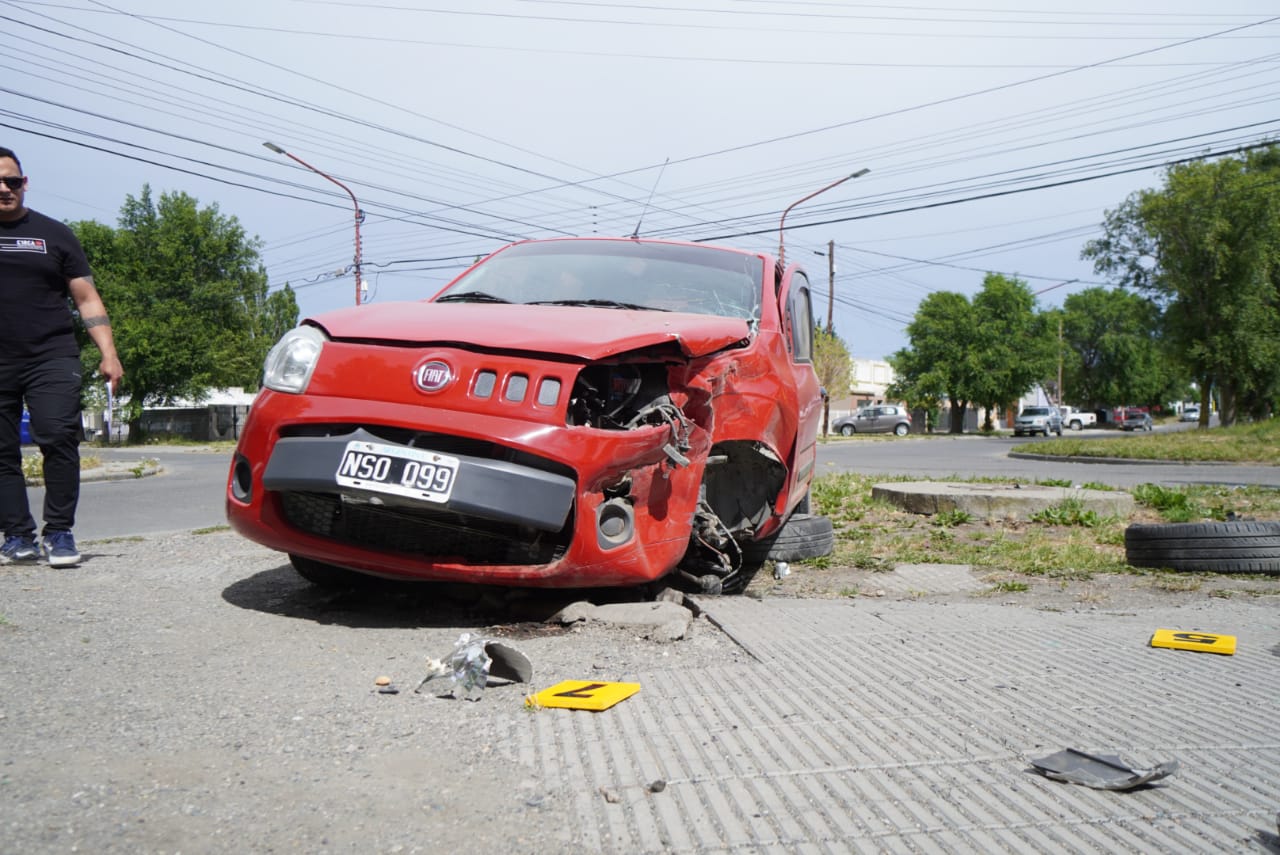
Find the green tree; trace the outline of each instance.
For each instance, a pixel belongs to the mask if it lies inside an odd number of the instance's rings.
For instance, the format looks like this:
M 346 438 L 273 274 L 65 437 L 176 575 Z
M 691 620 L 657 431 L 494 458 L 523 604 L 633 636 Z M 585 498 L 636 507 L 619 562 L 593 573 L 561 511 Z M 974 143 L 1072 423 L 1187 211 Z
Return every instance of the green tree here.
M 1047 377 L 1056 364 L 1055 344 L 1043 316 L 1035 311 L 1035 297 L 1024 282 L 998 274 L 988 274 L 973 300 L 954 292 L 934 292 L 922 302 L 907 330 L 911 345 L 888 358 L 897 377 L 889 393 L 905 399 L 912 408 L 930 408 L 944 398 L 951 406 L 950 433 L 961 433 L 969 405 L 985 407 L 988 414 L 984 429 L 991 430 L 991 414 L 999 404 L 1013 401 Z
M 831 393 L 842 397 L 849 393 L 853 361 L 846 344 L 834 332 L 817 325 L 815 329 L 813 349 L 813 367 L 821 385 L 827 393 L 824 399 L 823 428 L 823 436 L 828 435 L 830 400 Z
M 1068 296 L 1062 308 L 1063 374 L 1067 402 L 1085 409 L 1131 404 L 1153 405 L 1181 396 L 1182 382 L 1160 339 L 1160 308 L 1150 299 L 1130 291 L 1097 287 Z
M 1105 217 L 1104 236 L 1087 244 L 1082 255 L 1093 260 L 1096 271 L 1124 285 L 1151 294 L 1162 310 L 1162 333 L 1170 356 L 1186 367 L 1201 391 L 1201 424 L 1207 423 L 1209 398 L 1216 388 L 1222 425 L 1233 424 L 1242 410 L 1258 417 L 1273 413 L 1280 388 L 1280 147 L 1274 145 L 1236 157 L 1173 166 L 1167 170 L 1162 189 L 1138 191 Z
M 1056 368 L 1057 350 L 1054 335 L 1049 332 L 1046 316 L 1036 311 L 1036 299 L 1024 281 L 991 272 L 984 278 L 983 287 L 973 299 L 973 312 L 977 330 L 977 343 L 969 355 L 974 367 L 969 395 L 971 400 L 985 408 L 987 414 L 983 429 L 992 430 L 991 416 L 998 406 L 1014 402 L 1038 383 L 1044 382 Z
M 259 258 L 260 242 L 247 236 L 236 218 L 222 215 L 215 204 L 201 209 L 196 200 L 184 193 L 165 193 L 155 202 L 147 185 L 139 197 L 127 196 L 116 229 L 94 222 L 72 223 L 94 268 L 95 281 L 110 312 L 115 340 L 126 372 L 120 391 L 130 399 L 125 412 L 133 438 L 144 406 L 169 404 L 179 398 L 202 399 L 211 388 L 235 385 L 256 387 L 265 355 L 280 333 L 297 322 L 297 305 L 291 288 L 267 294 L 267 278 Z M 98 359 L 86 337 L 82 343 L 87 377 Z
M 980 345 L 972 305 L 965 295 L 953 292 L 934 292 L 923 300 L 907 329 L 910 345 L 891 355 L 888 360 L 895 371 L 895 379 L 887 394 L 905 400 L 910 408 L 929 407 L 944 399 L 949 401 L 951 409 L 950 433 L 963 433 L 964 419 L 975 383 L 970 355 Z

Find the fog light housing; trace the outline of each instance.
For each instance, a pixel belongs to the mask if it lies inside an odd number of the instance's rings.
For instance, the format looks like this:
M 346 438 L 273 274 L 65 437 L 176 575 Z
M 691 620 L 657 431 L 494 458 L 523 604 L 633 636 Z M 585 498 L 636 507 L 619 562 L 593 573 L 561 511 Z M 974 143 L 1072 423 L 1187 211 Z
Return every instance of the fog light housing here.
M 599 505 L 596 510 L 596 526 L 598 542 L 602 549 L 616 548 L 633 539 L 635 529 L 634 512 L 630 503 L 621 498 L 614 498 Z
M 234 459 L 231 480 L 231 491 L 234 498 L 244 503 L 250 503 L 252 496 L 252 468 L 247 458 L 237 453 Z

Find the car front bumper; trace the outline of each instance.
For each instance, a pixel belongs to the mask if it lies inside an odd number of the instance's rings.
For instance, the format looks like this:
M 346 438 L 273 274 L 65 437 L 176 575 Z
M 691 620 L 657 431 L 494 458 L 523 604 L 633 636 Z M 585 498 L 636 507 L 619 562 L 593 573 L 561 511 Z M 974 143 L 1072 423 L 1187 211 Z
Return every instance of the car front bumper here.
M 710 439 L 696 428 L 679 462 L 668 453 L 671 432 L 661 425 L 624 431 L 537 424 L 403 404 L 328 397 L 297 396 L 264 391 L 250 410 L 229 474 L 226 503 L 228 519 L 235 531 L 272 549 L 376 575 L 396 578 L 555 587 L 633 585 L 659 578 L 675 568 L 688 546 Z M 446 502 L 422 501 L 339 484 L 337 474 L 349 442 L 372 442 L 442 453 L 459 462 L 453 489 Z

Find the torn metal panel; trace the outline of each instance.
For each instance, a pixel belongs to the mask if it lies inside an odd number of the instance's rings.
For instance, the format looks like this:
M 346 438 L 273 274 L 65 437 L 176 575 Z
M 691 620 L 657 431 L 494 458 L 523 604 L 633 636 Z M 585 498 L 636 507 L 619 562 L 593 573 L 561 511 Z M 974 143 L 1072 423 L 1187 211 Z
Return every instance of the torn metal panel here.
M 1030 761 L 1033 767 L 1051 779 L 1106 790 L 1129 790 L 1164 778 L 1174 773 L 1180 767 L 1177 761 L 1166 762 L 1149 769 L 1134 768 L 1117 755 L 1090 754 L 1073 748 L 1066 748 L 1056 753 Z

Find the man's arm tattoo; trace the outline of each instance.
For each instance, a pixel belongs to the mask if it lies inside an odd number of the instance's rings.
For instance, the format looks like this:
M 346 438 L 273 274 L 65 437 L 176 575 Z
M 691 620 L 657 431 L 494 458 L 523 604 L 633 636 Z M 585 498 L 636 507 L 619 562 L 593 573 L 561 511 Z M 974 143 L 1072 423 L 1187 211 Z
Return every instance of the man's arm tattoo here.
M 85 317 L 82 320 L 86 330 L 97 326 L 109 326 L 110 322 L 107 315 L 97 315 L 99 316 Z

